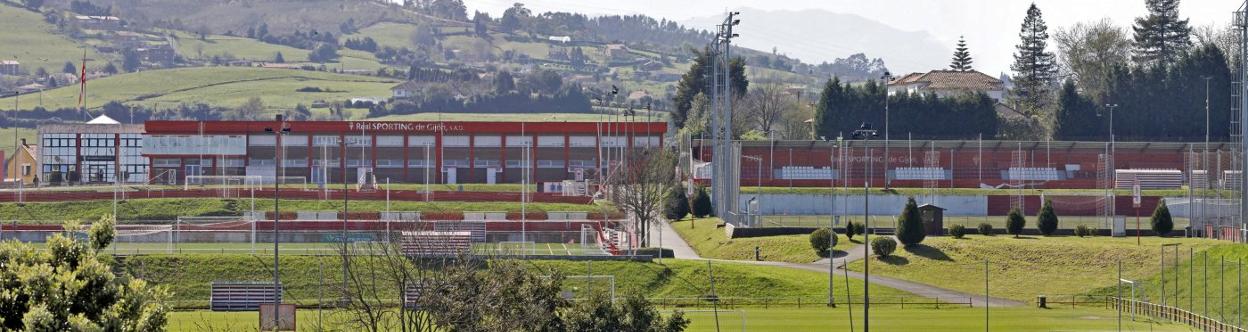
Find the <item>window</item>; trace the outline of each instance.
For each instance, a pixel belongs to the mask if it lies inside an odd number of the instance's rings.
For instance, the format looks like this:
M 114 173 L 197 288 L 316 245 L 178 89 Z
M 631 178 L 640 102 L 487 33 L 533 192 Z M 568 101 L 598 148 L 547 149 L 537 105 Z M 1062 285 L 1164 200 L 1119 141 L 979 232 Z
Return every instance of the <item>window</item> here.
M 21 170 L 22 176 L 28 176 L 31 174 L 31 170 L 32 168 L 30 164 L 22 164 L 21 166 L 22 172 Z

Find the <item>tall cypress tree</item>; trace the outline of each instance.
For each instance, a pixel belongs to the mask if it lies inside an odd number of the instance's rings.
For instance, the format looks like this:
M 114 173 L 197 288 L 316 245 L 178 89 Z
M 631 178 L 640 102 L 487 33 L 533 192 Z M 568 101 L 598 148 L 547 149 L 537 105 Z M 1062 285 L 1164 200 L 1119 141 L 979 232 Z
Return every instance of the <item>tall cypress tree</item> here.
M 1046 106 L 1050 98 L 1051 90 L 1056 73 L 1056 64 L 1054 54 L 1046 51 L 1048 38 L 1047 25 L 1044 21 L 1040 9 L 1033 3 L 1029 8 L 1020 30 L 1021 43 L 1016 46 L 1018 52 L 1014 54 L 1014 63 L 1010 68 L 1017 74 L 1012 78 L 1016 86 L 1012 92 L 1014 98 L 1025 112 L 1033 115 Z
M 1073 80 L 1067 79 L 1059 93 L 1058 106 L 1053 131 L 1054 138 L 1065 140 L 1074 140 L 1096 138 L 1102 129 L 1101 119 L 1096 116 L 1096 106 L 1088 97 L 1080 95 Z
M 961 35 L 953 54 L 952 63 L 949 68 L 956 71 L 969 71 L 973 70 L 972 65 L 973 61 L 963 36 Z
M 1168 66 L 1177 60 L 1181 54 L 1191 47 L 1189 20 L 1179 18 L 1178 14 L 1179 0 L 1146 0 L 1146 6 L 1149 12 L 1148 16 L 1137 18 L 1133 27 L 1134 33 L 1135 54 L 1132 58 L 1139 64 Z

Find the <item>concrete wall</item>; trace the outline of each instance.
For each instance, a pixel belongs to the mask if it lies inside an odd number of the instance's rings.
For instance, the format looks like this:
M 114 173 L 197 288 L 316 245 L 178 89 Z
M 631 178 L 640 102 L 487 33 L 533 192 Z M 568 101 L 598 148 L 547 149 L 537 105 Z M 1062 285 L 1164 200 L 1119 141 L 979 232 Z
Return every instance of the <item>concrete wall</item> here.
M 834 210 L 839 214 L 863 214 L 864 202 L 861 195 L 854 196 L 840 195 L 831 198 L 826 194 L 762 194 L 761 208 L 763 215 L 830 215 Z M 988 209 L 988 200 L 986 196 L 937 195 L 914 197 L 919 205 L 931 203 L 946 209 L 945 215 L 968 216 L 986 216 Z M 908 197 L 903 195 L 870 195 L 870 215 L 892 215 L 900 212 Z M 740 196 L 740 203 L 743 208 L 756 194 L 743 192 Z

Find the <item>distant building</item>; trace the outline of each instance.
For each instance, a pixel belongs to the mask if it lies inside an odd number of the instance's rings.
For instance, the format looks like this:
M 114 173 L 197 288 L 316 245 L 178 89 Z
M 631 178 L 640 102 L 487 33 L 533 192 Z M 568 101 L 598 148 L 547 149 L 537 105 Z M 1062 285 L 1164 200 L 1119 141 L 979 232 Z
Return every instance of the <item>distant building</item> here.
M 629 50 L 627 46 L 623 44 L 609 44 L 604 49 L 604 57 L 609 61 L 618 61 L 629 60 Z
M 79 15 L 74 17 L 81 27 L 89 29 L 110 30 L 120 29 L 123 24 L 119 17 L 111 16 L 93 16 Z
M 412 98 L 416 96 L 416 90 L 418 87 L 415 81 L 407 81 L 391 88 L 392 94 L 393 99 L 401 99 Z
M 549 36 L 548 39 L 549 41 L 563 43 L 567 43 L 571 42 L 571 37 L 569 36 Z
M 20 64 L 18 61 L 8 60 L 0 61 L 0 75 L 19 75 L 20 69 Z
M 37 127 L 38 136 L 41 141 L 39 152 L 40 165 L 39 174 L 40 181 L 52 184 L 109 183 L 116 181 L 127 183 L 141 183 L 148 180 L 149 159 L 141 154 L 144 126 L 122 124 L 104 115 L 85 123 L 42 124 Z
M 895 79 L 888 83 L 888 94 L 893 95 L 902 93 L 909 94 L 926 94 L 933 93 L 940 97 L 947 97 L 961 95 L 967 93 L 985 93 L 999 103 L 1005 98 L 1005 89 L 1003 81 L 977 71 L 934 70 L 926 73 L 911 73 Z
M 20 179 L 25 186 L 32 186 L 38 184 L 38 157 L 39 155 L 37 146 L 27 144 L 26 140 L 22 138 L 18 151 L 6 161 L 5 173 L 5 183 L 14 184 Z
M 140 56 L 144 62 L 155 63 L 172 63 L 177 55 L 172 46 L 166 44 L 164 45 L 159 45 L 136 49 L 136 51 Z

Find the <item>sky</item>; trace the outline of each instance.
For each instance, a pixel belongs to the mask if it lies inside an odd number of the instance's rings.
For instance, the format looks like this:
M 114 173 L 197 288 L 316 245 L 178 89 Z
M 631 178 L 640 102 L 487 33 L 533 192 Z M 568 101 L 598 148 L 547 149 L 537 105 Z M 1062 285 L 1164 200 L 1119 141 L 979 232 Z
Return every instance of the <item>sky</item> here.
M 616 14 L 641 14 L 681 21 L 691 18 L 722 14 L 731 9 L 746 7 L 764 10 L 801 10 L 814 9 L 858 15 L 907 31 L 924 31 L 947 43 L 951 50 L 960 36 L 964 35 L 975 59 L 976 69 L 991 74 L 1007 72 L 1018 37 L 1019 28 L 1031 1 L 1015 0 L 712 0 L 519 0 L 536 13 L 551 11 L 570 11 L 593 15 Z M 1107 19 L 1127 29 L 1136 17 L 1146 15 L 1145 0 L 1036 0 L 1052 36 L 1060 28 L 1083 22 Z M 1192 27 L 1212 25 L 1221 27 L 1229 24 L 1232 14 L 1245 0 L 1185 0 L 1180 3 L 1180 16 L 1190 19 Z M 469 12 L 484 11 L 496 17 L 518 0 L 464 0 Z M 827 61 L 850 54 L 830 54 L 822 59 L 801 59 L 806 62 Z M 782 54 L 786 47 L 797 48 L 803 45 L 774 45 Z M 1050 51 L 1056 52 L 1056 47 L 1050 39 Z M 857 50 L 872 56 L 871 50 Z

